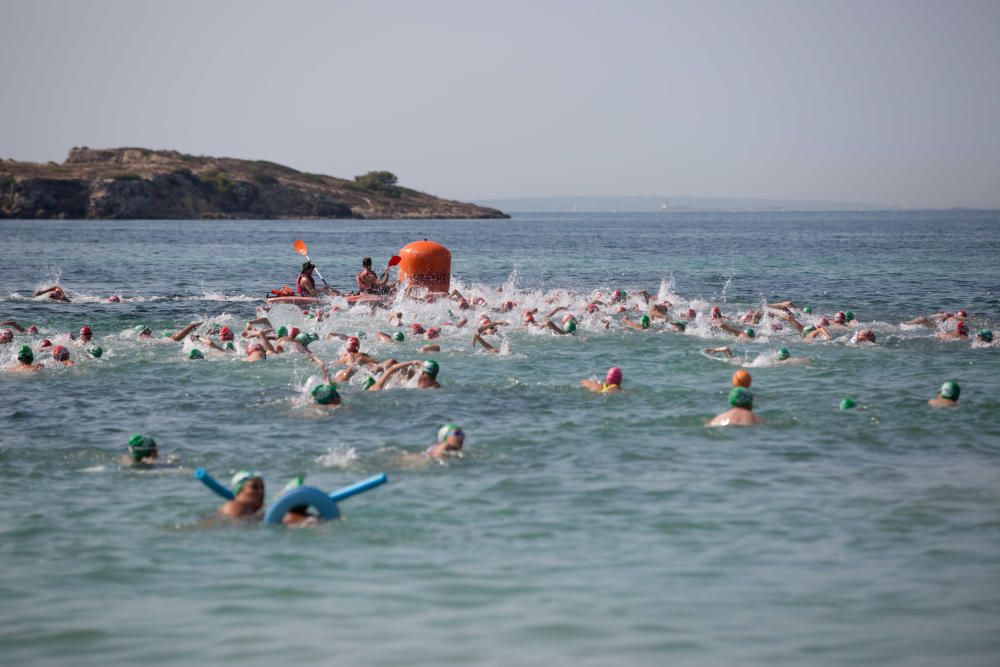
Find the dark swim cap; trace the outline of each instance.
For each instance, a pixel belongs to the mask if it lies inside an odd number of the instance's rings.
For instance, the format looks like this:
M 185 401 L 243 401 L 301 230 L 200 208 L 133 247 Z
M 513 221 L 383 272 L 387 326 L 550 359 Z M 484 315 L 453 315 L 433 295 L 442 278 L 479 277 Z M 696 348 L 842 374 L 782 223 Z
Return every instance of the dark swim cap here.
M 728 394 L 728 402 L 731 407 L 736 407 L 748 409 L 752 408 L 753 397 L 751 391 L 743 387 L 733 387 Z
M 423 362 L 422 369 L 423 372 L 433 378 L 436 378 L 439 372 L 439 364 L 434 360 L 430 359 Z
M 960 393 L 960 388 L 957 382 L 953 381 L 944 382 L 938 394 L 943 398 L 954 401 L 958 400 Z
M 306 261 L 302 266 L 301 272 L 305 273 L 306 272 L 314 268 L 314 264 L 311 263 L 311 261 Z
M 315 402 L 322 405 L 326 405 L 335 402 L 339 402 L 340 397 L 335 384 L 320 384 L 313 388 L 311 394 Z
M 18 361 L 24 364 L 31 364 L 34 360 L 34 356 L 30 346 L 26 345 L 21 345 L 17 357 Z
M 92 357 L 96 358 L 100 358 L 104 352 L 101 346 L 93 345 L 89 347 L 88 346 L 87 351 Z
M 985 342 L 990 343 L 993 341 L 993 334 L 991 330 L 985 329 L 980 329 L 977 333 L 977 337 Z

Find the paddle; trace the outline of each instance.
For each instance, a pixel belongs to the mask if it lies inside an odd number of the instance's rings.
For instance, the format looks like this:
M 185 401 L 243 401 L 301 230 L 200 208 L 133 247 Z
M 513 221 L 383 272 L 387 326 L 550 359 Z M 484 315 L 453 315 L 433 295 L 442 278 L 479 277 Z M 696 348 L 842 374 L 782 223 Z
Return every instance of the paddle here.
M 396 256 L 392 256 L 388 262 L 387 268 L 383 276 L 383 281 L 388 277 L 389 269 L 399 264 L 400 264 L 402 258 L 397 255 Z
M 305 242 L 300 239 L 295 241 L 293 245 L 296 251 L 307 259 L 311 263 L 311 259 L 308 255 L 308 251 Z M 314 268 L 317 274 L 326 286 L 329 287 L 329 286 L 318 269 L 314 264 Z

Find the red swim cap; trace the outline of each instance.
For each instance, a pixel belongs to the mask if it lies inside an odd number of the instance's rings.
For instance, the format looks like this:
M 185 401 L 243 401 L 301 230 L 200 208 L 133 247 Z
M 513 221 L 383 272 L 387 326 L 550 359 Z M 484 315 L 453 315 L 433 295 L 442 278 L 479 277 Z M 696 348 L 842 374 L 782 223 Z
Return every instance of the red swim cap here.
M 711 309 L 711 317 L 716 318 L 718 318 L 722 316 L 721 309 L 717 306 L 713 306 Z
M 32 334 L 36 334 L 39 332 L 37 327 L 36 325 L 32 325 L 28 328 L 27 333 Z
M 828 326 L 830 325 L 830 321 L 825 317 L 822 317 L 819 322 L 817 326 L 824 326 L 822 327 Z
M 121 298 L 117 295 L 112 295 L 108 297 L 108 302 L 113 303 L 119 303 Z
M 509 300 L 502 303 L 500 308 L 502 312 L 507 312 L 511 310 L 516 306 L 515 302 Z
M 960 334 L 967 335 L 968 333 L 968 327 L 965 321 L 959 320 L 956 323 L 956 332 Z
M 967 317 L 967 313 L 964 309 L 960 309 L 956 312 L 958 316 L 963 318 Z
M 296 327 L 292 327 L 289 332 L 289 337 L 290 337 L 294 339 L 300 332 L 300 330 Z
M 51 341 L 47 339 L 43 339 L 40 344 L 40 347 L 43 348 L 49 347 L 52 345 Z
M 410 327 L 412 334 L 421 334 L 425 332 L 425 329 L 418 323 L 413 323 Z
M 349 352 L 358 352 L 360 348 L 360 340 L 356 337 L 352 336 L 347 339 L 347 348 Z
M 0 343 L 8 343 L 12 341 L 14 337 L 13 331 L 9 329 L 0 330 Z
M 597 304 L 593 303 L 589 303 L 587 307 L 587 312 L 592 314 L 593 313 L 597 310 Z
M 468 301 L 467 301 L 464 297 L 459 300 L 458 305 L 460 309 L 468 309 L 471 307 Z
M 838 311 L 835 315 L 834 320 L 838 322 L 845 321 L 846 319 L 846 313 L 843 311 Z
M 88 338 L 92 336 L 92 331 L 90 326 L 84 325 L 80 330 L 80 336 Z
M 687 316 L 691 319 L 695 319 L 697 315 L 696 311 L 694 309 L 690 308 L 689 308 L 687 312 Z
M 605 380 L 605 384 L 621 385 L 623 379 L 623 375 L 622 370 L 618 367 L 613 367 L 608 370 Z
M 437 338 L 440 334 L 440 329 L 436 327 L 431 327 L 426 330 L 426 337 L 429 339 Z
M 220 338 L 225 341 L 234 340 L 234 334 L 228 326 L 223 326 L 220 331 Z
M 523 322 L 527 323 L 531 323 L 535 322 L 534 315 L 531 310 L 525 310 L 522 315 Z
M 58 361 L 62 361 L 69 360 L 69 351 L 63 345 L 58 345 L 53 348 L 52 353 L 54 359 Z

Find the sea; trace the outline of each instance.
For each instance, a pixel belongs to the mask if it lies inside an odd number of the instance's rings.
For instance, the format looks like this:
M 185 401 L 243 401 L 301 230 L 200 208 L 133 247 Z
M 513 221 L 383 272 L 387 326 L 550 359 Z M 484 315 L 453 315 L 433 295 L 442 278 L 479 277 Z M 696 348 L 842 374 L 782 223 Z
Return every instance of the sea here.
M 40 329 L 0 347 L 0 367 L 12 366 L 21 343 L 33 346 L 46 367 L 34 374 L 0 373 L 0 665 L 621 665 L 994 666 L 1000 664 L 1000 354 L 998 347 L 937 338 L 953 324 L 903 325 L 915 317 L 965 309 L 972 331 L 1000 328 L 1000 211 L 955 210 L 871 212 L 672 212 L 641 214 L 515 214 L 510 220 L 152 221 L 0 221 L 0 318 Z M 362 392 L 363 373 L 340 385 L 341 407 L 320 409 L 309 401 L 319 368 L 294 350 L 257 363 L 206 350 L 204 361 L 187 358 L 198 342 L 160 339 L 195 321 L 201 334 L 224 325 L 241 332 L 248 320 L 259 316 L 321 335 L 311 350 L 334 363 L 344 343 L 325 334 L 363 335 L 362 350 L 378 358 L 438 360 L 441 389 Z M 455 301 L 396 298 L 383 309 L 333 299 L 321 321 L 290 305 L 259 311 L 269 290 L 293 284 L 303 259 L 292 246 L 298 238 L 329 285 L 348 291 L 365 255 L 379 271 L 408 242 L 430 238 L 452 252 L 452 288 L 483 305 L 461 312 Z M 194 478 L 200 467 L 224 483 L 238 470 L 260 471 L 272 502 L 292 476 L 329 492 L 385 471 L 388 483 L 340 502 L 341 519 L 298 529 L 213 520 L 222 500 Z M 810 344 L 780 320 L 763 319 L 749 342 L 712 328 L 707 317 L 713 305 L 732 318 L 786 299 L 805 323 L 849 309 L 878 344 L 854 344 L 849 331 Z M 705 423 L 726 409 L 731 375 L 741 367 L 751 372 L 757 428 L 709 428 Z M 120 461 L 131 434 L 149 434 L 177 464 L 139 470 Z M 656 320 L 647 331 L 626 327 L 646 309 L 643 290 L 678 313 L 697 312 L 683 334 Z M 540 318 L 561 306 L 579 320 L 575 336 L 520 326 L 521 311 L 538 307 Z M 421 455 L 448 421 L 466 432 L 463 456 L 439 463 Z M 481 313 L 509 323 L 489 338 L 499 355 L 471 346 L 472 328 Z M 580 379 L 601 379 L 612 365 L 624 371 L 623 391 L 597 395 L 580 387 Z M 927 403 L 949 379 L 962 387 L 957 409 L 932 409 Z M 412 323 L 442 327 L 439 352 L 423 353 Z M 94 359 L 69 335 L 86 324 L 105 353 Z M 55 365 L 41 339 L 68 347 L 75 366 Z M 32 297 L 35 290 L 59 283 L 72 303 Z M 627 291 L 624 314 L 613 304 L 587 313 L 590 301 L 610 303 L 613 290 Z M 399 330 L 407 336 L 401 344 L 377 339 Z M 802 363 L 778 363 L 781 346 Z M 136 336 L 140 324 L 153 329 L 152 340 Z M 704 350 L 728 345 L 733 358 Z

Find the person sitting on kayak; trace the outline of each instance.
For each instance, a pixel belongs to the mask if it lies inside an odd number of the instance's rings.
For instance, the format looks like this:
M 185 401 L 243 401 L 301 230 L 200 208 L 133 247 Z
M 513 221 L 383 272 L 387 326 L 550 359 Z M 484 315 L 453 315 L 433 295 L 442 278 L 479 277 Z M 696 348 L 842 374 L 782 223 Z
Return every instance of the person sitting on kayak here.
M 370 257 L 365 257 L 362 261 L 362 270 L 355 276 L 359 294 L 383 294 L 389 291 L 391 287 L 388 281 L 388 268 L 381 279 L 378 276 L 372 269 L 372 261 Z
M 302 265 L 302 269 L 296 280 L 296 290 L 300 296 L 311 297 L 319 296 L 319 292 L 316 288 L 312 275 L 315 266 L 311 261 L 307 261 Z

